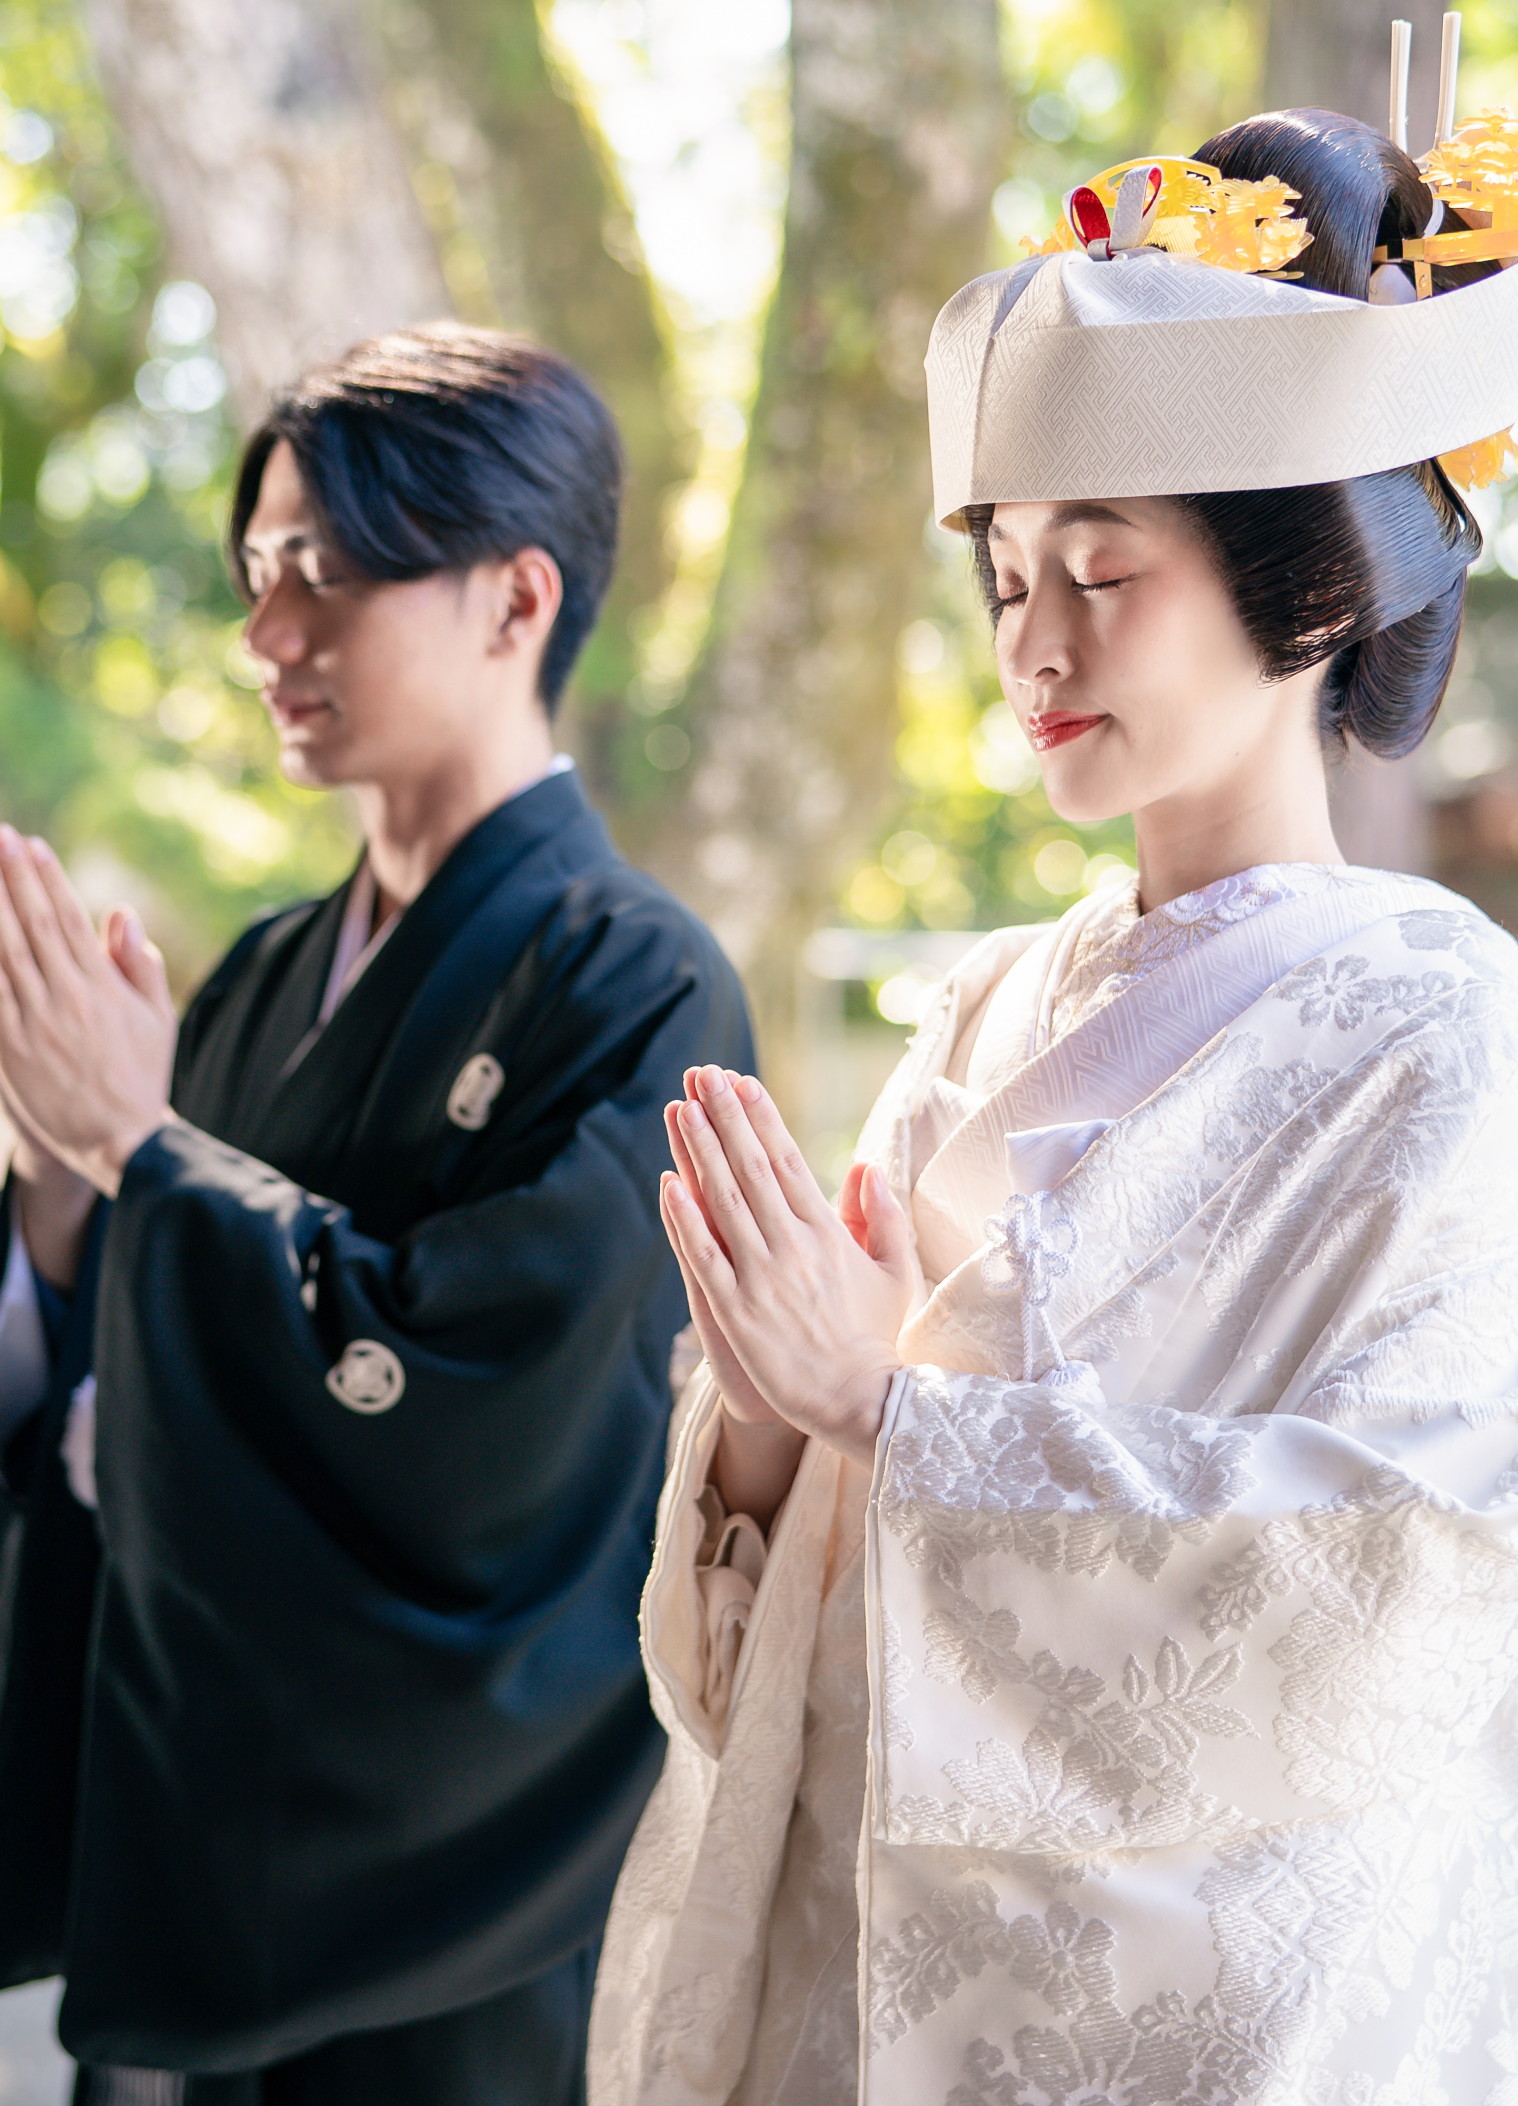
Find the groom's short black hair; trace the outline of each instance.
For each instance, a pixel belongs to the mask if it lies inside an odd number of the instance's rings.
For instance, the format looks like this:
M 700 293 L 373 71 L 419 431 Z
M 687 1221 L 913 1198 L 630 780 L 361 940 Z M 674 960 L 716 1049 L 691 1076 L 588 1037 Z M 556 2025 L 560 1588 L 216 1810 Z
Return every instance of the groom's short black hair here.
M 540 695 L 551 712 L 598 614 L 614 565 L 622 479 L 622 451 L 612 416 L 576 367 L 545 347 L 493 330 L 446 323 L 400 331 L 357 346 L 335 363 L 317 368 L 280 396 L 246 446 L 237 479 L 229 530 L 231 572 L 245 597 L 250 597 L 242 547 L 269 454 L 282 439 L 290 445 L 309 500 L 336 546 L 363 576 L 377 580 L 408 580 L 542 547 L 563 575 L 563 598 L 538 673 Z

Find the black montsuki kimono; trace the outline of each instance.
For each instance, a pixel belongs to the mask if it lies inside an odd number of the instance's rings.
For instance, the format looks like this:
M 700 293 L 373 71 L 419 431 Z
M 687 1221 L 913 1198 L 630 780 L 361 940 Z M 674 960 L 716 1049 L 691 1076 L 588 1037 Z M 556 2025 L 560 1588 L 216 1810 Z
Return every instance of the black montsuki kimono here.
M 343 2032 L 396 2024 L 484 1999 L 559 1962 L 597 1934 L 623 1851 L 662 1756 L 637 1654 L 636 1611 L 662 1469 L 669 1347 L 686 1311 L 656 1211 L 664 1106 L 693 1062 L 752 1063 L 741 991 L 708 933 L 652 882 L 620 862 L 571 774 L 557 774 L 477 825 L 405 915 L 321 1034 L 310 1039 L 342 919 L 345 892 L 251 930 L 194 1001 L 182 1033 L 173 1100 L 184 1121 L 148 1141 L 129 1164 L 101 1254 L 96 1345 L 101 1562 L 85 1676 L 87 1716 L 72 1837 L 53 1793 L 38 1841 L 39 1768 L 69 1763 L 65 1658 L 54 1653 L 52 1703 L 40 1704 L 32 1626 L 57 1613 L 57 1580 L 88 1554 L 51 1455 L 40 1453 L 29 1523 L 41 1545 L 16 1601 L 14 1661 L 32 1661 L 0 1712 L 0 1873 L 31 1854 L 30 1891 L 0 1885 L 0 1960 L 13 1980 L 56 1966 L 68 1976 L 60 2032 L 80 2061 L 210 2071 L 260 2067 Z

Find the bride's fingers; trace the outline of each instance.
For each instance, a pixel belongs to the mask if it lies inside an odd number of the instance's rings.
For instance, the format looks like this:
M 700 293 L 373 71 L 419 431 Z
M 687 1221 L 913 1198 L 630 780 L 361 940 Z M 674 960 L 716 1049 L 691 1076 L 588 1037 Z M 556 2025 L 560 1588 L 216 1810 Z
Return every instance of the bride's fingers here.
M 677 1113 L 679 1127 L 694 1170 L 702 1202 L 699 1210 L 713 1226 L 711 1232 L 729 1255 L 735 1268 L 768 1254 L 768 1244 L 714 1126 L 700 1102 L 686 1102 Z
M 868 1249 L 868 1231 L 860 1193 L 866 1165 L 856 1161 L 847 1171 L 837 1204 L 839 1217 L 855 1243 L 862 1249 Z
M 701 1069 L 698 1079 L 699 1100 L 722 1146 L 730 1170 L 747 1201 L 761 1233 L 773 1250 L 794 1226 L 795 1212 L 777 1181 L 767 1150 L 752 1126 L 746 1107 L 724 1071 L 712 1066 Z
M 686 1145 L 680 1119 L 681 1104 L 676 1101 L 666 1106 L 665 1121 L 667 1136 L 676 1171 L 682 1180 L 688 1193 L 706 1214 L 707 1225 L 721 1242 L 721 1238 L 709 1213 L 706 1209 L 695 1164 Z
M 735 1089 L 751 1127 L 765 1152 L 778 1186 L 794 1215 L 812 1224 L 830 1223 L 836 1218 L 800 1148 L 788 1130 L 769 1095 L 755 1077 L 741 1077 Z
M 885 1271 L 903 1282 L 910 1281 L 912 1267 L 910 1235 L 906 1216 L 881 1169 L 875 1163 L 864 1166 L 859 1186 L 859 1201 L 864 1229 L 863 1248 Z
M 666 1231 L 688 1286 L 697 1286 L 708 1306 L 719 1306 L 736 1285 L 736 1277 L 730 1261 L 707 1226 L 701 1210 L 677 1176 L 666 1171 L 661 1178 L 660 1203 Z
M 662 1220 L 682 1277 L 688 1308 L 705 1356 L 714 1365 L 725 1348 L 725 1340 L 711 1307 L 710 1299 L 684 1250 L 680 1232 L 681 1201 L 671 1197 L 671 1189 L 679 1186 L 679 1180 L 670 1173 L 663 1173 L 660 1189 L 660 1211 Z M 686 1193 L 685 1206 L 687 1211 L 691 1203 Z
M 692 1321 L 696 1324 L 703 1348 L 710 1355 L 709 1327 L 714 1334 L 719 1332 L 707 1296 L 684 1251 L 678 1227 L 679 1202 L 671 1199 L 666 1189 L 669 1184 L 679 1182 L 672 1172 L 661 1175 L 660 1190 L 660 1211 L 669 1241 L 681 1273 Z
M 753 1382 L 692 1267 L 684 1257 L 677 1238 L 671 1235 L 685 1288 L 690 1313 L 710 1371 L 729 1410 L 746 1423 L 780 1423 L 779 1418 Z

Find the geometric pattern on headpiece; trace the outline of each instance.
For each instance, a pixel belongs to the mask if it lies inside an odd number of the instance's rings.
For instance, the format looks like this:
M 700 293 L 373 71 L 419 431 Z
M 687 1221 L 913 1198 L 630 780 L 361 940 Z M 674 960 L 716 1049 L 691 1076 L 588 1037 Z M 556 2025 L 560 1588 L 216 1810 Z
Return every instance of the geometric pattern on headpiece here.
M 935 515 L 946 526 L 960 525 L 965 505 L 1018 500 L 1096 499 L 1281 487 L 1345 479 L 1450 453 L 1518 422 L 1518 269 L 1415 304 L 1379 306 L 1161 252 L 1150 245 L 1099 262 L 1072 247 L 976 280 L 950 299 L 935 323 L 926 361 Z

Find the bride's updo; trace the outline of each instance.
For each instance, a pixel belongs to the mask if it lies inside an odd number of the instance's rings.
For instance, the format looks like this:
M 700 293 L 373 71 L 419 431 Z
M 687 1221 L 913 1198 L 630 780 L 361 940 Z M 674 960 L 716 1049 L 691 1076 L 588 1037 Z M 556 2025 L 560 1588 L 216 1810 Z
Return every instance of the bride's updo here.
M 1375 755 L 1407 754 L 1426 736 L 1443 697 L 1458 646 L 1468 567 L 1480 553 L 1482 536 L 1439 463 L 1430 461 L 1342 481 L 1260 491 L 1195 494 L 1177 498 L 1203 531 L 1267 676 L 1281 678 L 1327 660 L 1321 699 L 1321 728 L 1330 739 L 1352 738 Z M 1301 197 L 1293 209 L 1311 228 L 1314 240 L 1291 264 L 1305 287 L 1365 301 L 1370 295 L 1374 249 L 1429 232 L 1436 202 L 1409 156 L 1369 126 L 1321 109 L 1299 109 L 1257 116 L 1225 130 L 1199 148 L 1195 157 L 1234 179 L 1280 178 Z M 995 616 L 995 580 L 986 543 L 990 505 L 965 508 L 981 578 Z M 1495 264 L 1432 268 L 1435 295 L 1493 272 Z M 1445 211 L 1444 231 L 1464 225 L 1459 214 Z M 1282 399 L 1281 417 L 1293 416 L 1292 402 Z
M 1482 549 L 1479 531 L 1438 463 L 1430 462 L 1333 484 L 1241 495 L 1211 494 L 1186 500 L 1205 526 L 1267 672 L 1285 674 L 1334 652 L 1322 696 L 1323 728 L 1387 757 L 1407 753 L 1429 732 L 1453 668 L 1464 606 L 1466 570 Z M 1230 177 L 1258 180 L 1275 174 L 1301 194 L 1295 210 L 1313 230 L 1314 242 L 1294 261 L 1305 287 L 1363 300 L 1369 298 L 1374 249 L 1430 232 L 1436 202 L 1410 157 L 1372 127 L 1324 110 L 1301 109 L 1253 117 L 1207 140 L 1196 155 Z M 1495 264 L 1432 268 L 1435 295 L 1491 273 Z M 1465 223 L 1457 213 L 1445 213 L 1445 231 Z

